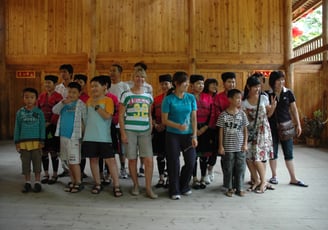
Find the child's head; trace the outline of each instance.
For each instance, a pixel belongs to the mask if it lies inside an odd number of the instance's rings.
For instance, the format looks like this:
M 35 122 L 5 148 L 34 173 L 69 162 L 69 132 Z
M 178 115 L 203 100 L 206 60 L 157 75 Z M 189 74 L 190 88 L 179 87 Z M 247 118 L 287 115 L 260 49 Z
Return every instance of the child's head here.
M 46 75 L 44 78 L 44 85 L 45 89 L 47 92 L 51 92 L 54 91 L 56 84 L 58 81 L 58 77 L 54 75 Z
M 191 75 L 189 79 L 190 85 L 191 83 L 191 88 L 194 93 L 201 93 L 203 91 L 204 87 L 204 77 L 202 75 L 198 75 L 194 74 L 195 75 Z
M 38 97 L 38 93 L 36 89 L 32 88 L 25 88 L 23 91 L 23 100 L 26 107 L 26 108 L 30 109 L 34 107 L 36 103 Z
M 159 76 L 159 80 L 162 92 L 165 93 L 172 87 L 172 78 L 170 74 L 164 74 Z
M 91 96 L 95 98 L 100 97 L 105 95 L 106 93 L 108 82 L 108 80 L 102 76 L 95 76 L 95 77 L 91 79 L 90 84 L 91 92 Z
M 111 86 L 111 80 L 110 76 L 106 75 L 99 75 L 98 77 L 102 78 L 106 83 L 106 89 L 108 90 Z
M 70 82 L 67 87 L 68 89 L 68 97 L 71 101 L 75 101 L 79 99 L 80 94 L 81 90 L 81 85 L 79 83 L 75 82 Z
M 223 82 L 223 84 L 225 91 L 228 91 L 235 88 L 236 82 L 236 76 L 234 72 L 224 72 L 223 74 L 222 72 L 221 78 Z
M 113 83 L 117 83 L 120 79 L 121 74 L 123 71 L 122 65 L 121 67 L 119 64 L 113 64 L 110 69 L 110 73 L 111 81 L 112 79 Z
M 239 108 L 241 106 L 242 96 L 242 92 L 240 90 L 236 89 L 232 89 L 228 91 L 227 95 L 230 103 L 230 107 Z
M 218 81 L 216 79 L 212 78 L 209 78 L 205 80 L 204 84 L 204 88 L 203 92 L 205 93 L 209 93 L 213 94 L 217 93 Z
M 246 86 L 245 86 L 243 99 L 245 99 L 250 95 L 258 94 L 259 95 L 261 91 L 261 82 L 257 75 L 252 75 L 247 79 Z
M 285 80 L 285 76 L 283 72 L 281 71 L 272 71 L 270 74 L 269 80 L 269 84 L 270 86 L 273 90 L 278 89 L 284 86 Z
M 82 89 L 84 89 L 84 88 L 87 83 L 88 77 L 86 75 L 80 74 L 75 74 L 74 77 L 74 81 L 80 84 Z
M 73 73 L 73 66 L 70 64 L 64 64 L 60 66 L 59 71 L 60 69 L 60 74 L 62 78 L 64 81 L 68 81 L 72 79 Z

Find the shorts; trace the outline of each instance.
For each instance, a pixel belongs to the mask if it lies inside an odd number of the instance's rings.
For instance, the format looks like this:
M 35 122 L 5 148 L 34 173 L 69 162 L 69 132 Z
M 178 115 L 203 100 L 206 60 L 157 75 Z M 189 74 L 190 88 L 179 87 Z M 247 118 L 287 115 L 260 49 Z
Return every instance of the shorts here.
M 129 159 L 137 159 L 138 156 L 138 152 L 140 157 L 153 157 L 152 144 L 151 134 L 151 130 L 150 130 L 143 132 L 138 132 L 130 131 L 126 130 L 127 140 L 128 138 L 128 144 L 125 144 L 126 156 Z
M 98 142 L 88 141 L 84 141 L 82 144 L 82 152 L 83 158 L 102 158 L 106 159 L 109 158 L 113 158 L 115 157 L 112 145 L 112 143 L 104 142 Z
M 69 139 L 65 137 L 60 137 L 60 156 L 61 160 L 68 163 L 69 164 L 79 164 L 81 160 L 81 140 Z
M 35 173 L 40 173 L 41 171 L 41 162 L 42 150 L 40 149 L 29 150 L 21 149 L 20 151 L 20 155 L 22 166 L 22 174 L 25 175 L 29 175 L 31 172 L 31 163 L 32 161 L 33 171 Z

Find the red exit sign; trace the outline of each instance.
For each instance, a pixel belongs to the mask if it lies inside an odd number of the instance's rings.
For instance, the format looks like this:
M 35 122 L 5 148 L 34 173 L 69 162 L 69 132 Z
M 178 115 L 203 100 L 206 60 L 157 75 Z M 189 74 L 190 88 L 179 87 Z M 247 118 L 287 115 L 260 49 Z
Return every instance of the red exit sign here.
M 36 72 L 34 71 L 16 71 L 16 78 L 35 78 L 36 76 Z

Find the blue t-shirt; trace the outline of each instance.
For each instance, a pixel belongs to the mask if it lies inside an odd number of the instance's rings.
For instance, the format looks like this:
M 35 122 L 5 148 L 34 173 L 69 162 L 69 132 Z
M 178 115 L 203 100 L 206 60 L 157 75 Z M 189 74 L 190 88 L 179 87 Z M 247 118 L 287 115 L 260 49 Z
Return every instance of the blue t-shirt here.
M 183 98 L 179 98 L 173 93 L 171 94 L 166 96 L 163 101 L 162 104 L 162 113 L 167 113 L 168 115 L 168 120 L 172 121 L 179 124 L 186 124 L 188 127 L 188 129 L 183 131 L 180 130 L 169 126 L 166 127 L 167 132 L 169 132 L 179 134 L 192 134 L 191 114 L 192 112 L 197 110 L 197 105 L 195 97 L 192 94 L 188 93 L 184 93 L 184 94 Z
M 71 138 L 73 131 L 74 121 L 75 117 L 75 113 L 77 101 L 65 105 L 64 106 L 61 111 L 60 116 L 61 116 L 60 129 L 60 136 L 66 137 L 67 138 Z

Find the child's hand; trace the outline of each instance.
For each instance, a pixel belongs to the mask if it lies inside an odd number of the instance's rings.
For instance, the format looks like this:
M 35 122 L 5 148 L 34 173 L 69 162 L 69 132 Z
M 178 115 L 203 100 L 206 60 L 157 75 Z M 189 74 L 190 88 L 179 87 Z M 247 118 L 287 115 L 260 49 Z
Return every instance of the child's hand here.
M 220 148 L 219 146 L 218 153 L 221 155 L 225 155 L 224 147 L 222 145 Z
M 20 150 L 20 145 L 18 144 L 16 144 L 16 151 L 19 152 L 20 152 L 21 148 Z
M 245 152 L 248 150 L 248 145 L 246 144 L 244 144 L 241 149 L 244 153 Z
M 40 149 L 44 148 L 44 144 L 43 143 L 39 143 L 39 147 Z

